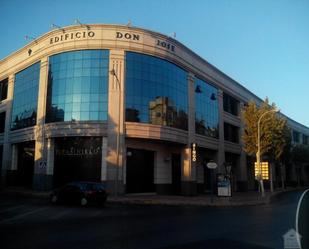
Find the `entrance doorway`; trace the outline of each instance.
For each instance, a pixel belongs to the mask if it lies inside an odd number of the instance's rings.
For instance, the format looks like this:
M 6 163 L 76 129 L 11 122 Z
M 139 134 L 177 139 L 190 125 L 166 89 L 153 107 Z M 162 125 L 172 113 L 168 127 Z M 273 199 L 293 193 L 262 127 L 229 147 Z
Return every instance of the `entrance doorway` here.
M 173 194 L 177 195 L 181 193 L 181 155 L 179 154 L 172 154 L 172 188 Z
M 35 142 L 31 141 L 32 142 L 26 142 L 18 144 L 18 150 L 17 171 L 17 181 L 14 185 L 22 186 L 28 188 L 32 188 L 33 181 L 34 167 L 34 160 Z
M 155 192 L 154 177 L 154 152 L 152 151 L 136 149 L 131 148 L 127 148 L 126 171 L 126 193 L 138 193 Z
M 101 166 L 102 150 L 101 146 L 102 142 L 102 138 L 94 137 L 89 138 L 81 137 L 73 137 L 71 138 L 59 138 L 55 139 L 55 152 L 54 175 L 54 187 L 61 186 L 69 182 L 76 181 L 100 181 L 101 171 Z

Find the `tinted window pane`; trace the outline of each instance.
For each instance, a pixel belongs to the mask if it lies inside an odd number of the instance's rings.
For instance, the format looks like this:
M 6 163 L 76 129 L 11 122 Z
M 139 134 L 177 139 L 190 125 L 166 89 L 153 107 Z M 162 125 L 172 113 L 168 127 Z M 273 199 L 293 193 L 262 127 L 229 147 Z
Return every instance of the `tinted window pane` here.
M 0 112 L 0 133 L 3 133 L 5 130 L 5 122 L 6 112 L 2 112 L 1 114 Z
M 225 93 L 223 93 L 223 105 L 224 111 L 225 111 L 236 116 L 238 115 L 239 101 Z
M 13 104 L 11 127 L 12 130 L 33 126 L 36 124 L 37 108 L 38 95 L 38 91 L 40 72 L 40 62 L 35 64 L 20 72 L 15 75 L 14 89 Z
M 195 125 L 196 133 L 199 134 L 208 136 L 218 138 L 219 115 L 218 108 L 218 89 L 203 81 L 199 79 L 195 79 L 195 111 L 196 109 L 195 118 Z
M 239 143 L 239 127 L 237 127 L 228 123 L 224 123 L 224 139 L 227 141 L 235 143 Z
M 0 82 L 0 101 L 5 100 L 7 98 L 8 84 L 8 78 L 5 79 L 1 81 Z
M 48 85 L 47 110 L 46 122 L 74 121 L 101 120 L 107 120 L 108 90 L 108 63 L 104 63 L 109 59 L 109 50 L 83 50 L 81 51 L 75 51 L 58 54 L 50 57 Z M 98 110 L 102 110 L 100 114 Z
M 126 52 L 126 121 L 148 123 L 158 125 L 164 125 L 187 130 L 188 126 L 188 95 L 187 72 L 175 65 L 165 60 L 151 56 L 132 52 Z

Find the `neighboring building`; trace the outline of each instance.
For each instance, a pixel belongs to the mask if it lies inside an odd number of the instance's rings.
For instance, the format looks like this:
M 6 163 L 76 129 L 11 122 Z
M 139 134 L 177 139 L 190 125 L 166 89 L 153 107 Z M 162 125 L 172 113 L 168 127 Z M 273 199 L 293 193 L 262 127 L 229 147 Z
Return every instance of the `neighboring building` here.
M 198 191 L 203 192 L 210 188 L 210 173 L 206 166 L 207 162 L 214 160 L 219 165 L 218 172 L 224 172 L 224 162 L 232 163 L 234 190 L 254 189 L 254 166 L 242 149 L 240 137 L 243 129 L 240 117 L 240 109 L 250 100 L 262 103 L 259 98 L 180 43 L 174 39 L 158 33 L 139 28 L 116 25 L 79 25 L 51 31 L 0 61 L 0 153 L 2 165 L 2 182 L 8 185 L 20 185 L 40 190 L 49 189 L 74 180 L 92 180 L 106 182 L 111 190 L 121 193 L 140 192 L 156 192 L 160 194 L 194 194 Z M 296 143 L 308 144 L 309 128 L 289 119 L 288 123 L 293 130 L 293 138 Z M 191 143 L 197 143 L 197 161 L 191 161 Z

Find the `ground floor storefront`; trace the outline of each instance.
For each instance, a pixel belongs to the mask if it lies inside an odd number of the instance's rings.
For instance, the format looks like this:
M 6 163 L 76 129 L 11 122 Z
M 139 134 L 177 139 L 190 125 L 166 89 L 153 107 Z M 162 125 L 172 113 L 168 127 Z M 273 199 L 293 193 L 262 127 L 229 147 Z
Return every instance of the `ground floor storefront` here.
M 107 137 L 60 137 L 49 139 L 46 154 L 47 161 L 43 162 L 37 162 L 35 156 L 35 141 L 30 141 L 13 144 L 12 149 L 11 168 L 1 171 L 6 185 L 11 186 L 21 186 L 41 190 L 46 190 L 61 186 L 71 181 L 88 181 L 105 182 L 112 191 L 114 187 L 119 194 L 132 193 L 151 193 L 175 195 L 191 195 L 209 193 L 216 181 L 217 173 L 226 173 L 225 165 L 230 165 L 230 172 L 232 187 L 232 191 L 245 191 L 257 188 L 254 173 L 253 161 L 247 158 L 246 164 L 242 165 L 241 154 L 225 152 L 225 163 L 214 170 L 207 168 L 207 162 L 219 162 L 219 150 L 197 146 L 197 156 L 196 161 L 192 161 L 190 148 L 184 144 L 142 139 L 126 139 L 124 148 L 120 150 L 118 155 L 108 149 Z M 276 169 L 274 173 L 274 186 L 280 187 L 280 175 Z M 111 155 L 118 156 L 116 164 L 109 160 Z M 269 187 L 270 183 L 266 181 L 265 185 Z

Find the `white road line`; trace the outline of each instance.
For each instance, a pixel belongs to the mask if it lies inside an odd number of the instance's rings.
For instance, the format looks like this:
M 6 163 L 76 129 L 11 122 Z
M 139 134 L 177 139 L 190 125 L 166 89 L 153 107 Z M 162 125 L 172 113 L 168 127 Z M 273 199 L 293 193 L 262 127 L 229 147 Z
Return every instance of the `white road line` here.
M 20 219 L 32 214 L 37 213 L 44 210 L 48 209 L 50 207 L 43 207 L 45 208 L 40 208 L 24 213 L 11 218 L 10 218 L 0 221 L 0 225 L 2 223 L 4 223 Z
M 296 227 L 295 225 L 297 234 L 298 235 L 299 235 L 299 226 L 298 228 L 299 213 L 302 201 L 306 193 L 308 193 L 309 189 L 308 189 L 304 191 L 299 200 L 297 208 L 296 217 Z M 297 235 L 297 239 L 300 246 L 300 240 L 299 236 L 298 237 Z
M 90 213 L 89 218 L 93 218 L 98 216 L 102 214 L 102 210 L 98 211 L 91 212 L 91 215 Z
M 50 217 L 49 219 L 52 220 L 56 220 L 70 213 L 70 210 L 66 210 L 64 211 L 58 212 L 57 214 Z
M 25 207 L 27 205 L 20 205 L 18 206 L 14 206 L 6 209 L 0 210 L 0 213 L 5 213 L 6 212 L 15 210 L 21 208 Z

